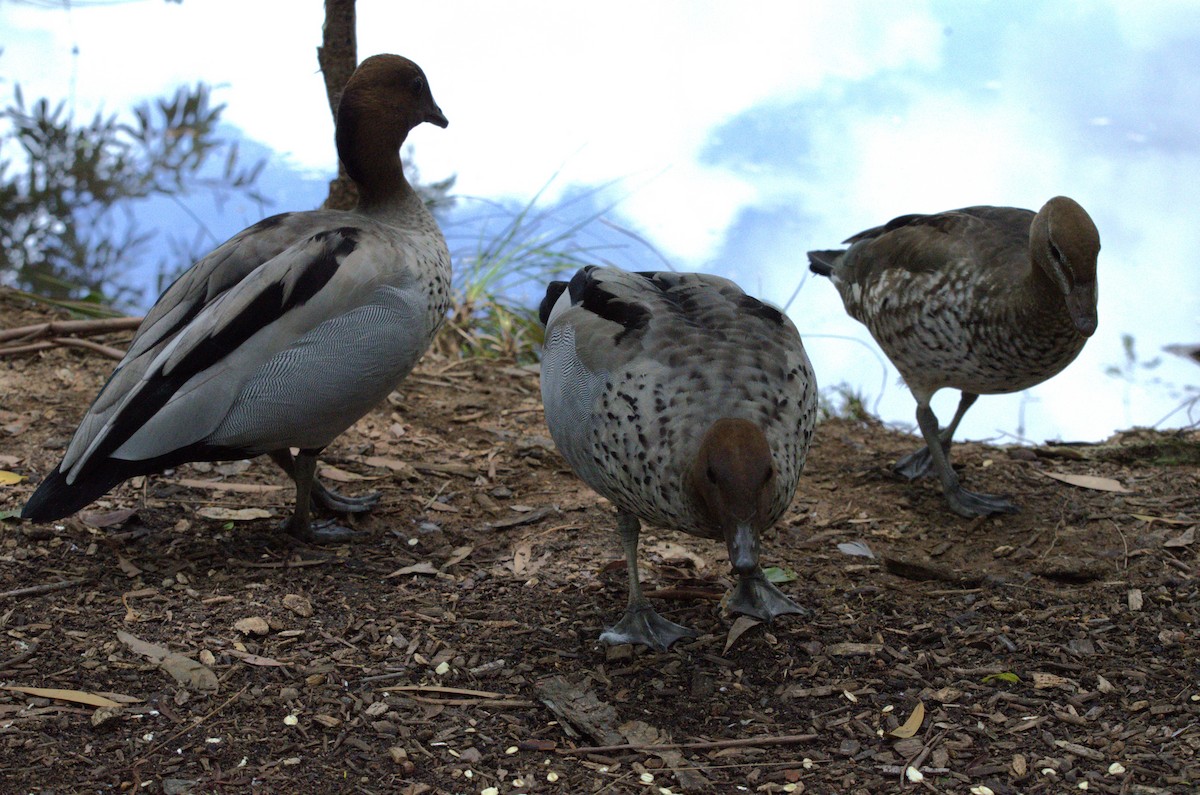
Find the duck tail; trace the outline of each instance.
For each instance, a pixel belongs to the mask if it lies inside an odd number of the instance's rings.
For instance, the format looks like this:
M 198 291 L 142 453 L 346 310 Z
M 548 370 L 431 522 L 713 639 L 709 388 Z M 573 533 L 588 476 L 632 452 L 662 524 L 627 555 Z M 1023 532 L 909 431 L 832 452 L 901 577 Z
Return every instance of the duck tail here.
M 539 306 L 539 319 L 544 327 L 548 321 L 550 314 L 562 293 L 567 289 L 568 283 L 565 281 L 557 281 L 552 281 L 548 284 L 546 294 Z
M 23 508 L 21 518 L 39 522 L 49 522 L 71 515 L 100 497 L 121 482 L 136 473 L 128 471 L 129 467 L 117 465 L 108 468 L 94 468 L 70 485 L 60 468 L 55 468 L 40 484 Z
M 829 277 L 832 275 L 837 259 L 846 252 L 844 250 L 822 250 L 806 252 L 810 263 L 808 268 L 814 273 L 823 276 Z

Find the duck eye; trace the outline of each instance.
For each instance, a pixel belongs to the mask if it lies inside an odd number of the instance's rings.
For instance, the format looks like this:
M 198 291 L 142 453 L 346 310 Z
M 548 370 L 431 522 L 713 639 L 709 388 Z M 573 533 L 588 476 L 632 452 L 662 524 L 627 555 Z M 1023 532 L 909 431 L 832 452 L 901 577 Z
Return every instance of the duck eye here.
M 419 93 L 424 87 L 424 81 L 422 77 L 418 75 L 412 79 L 412 87 L 414 91 Z
M 1064 258 L 1060 250 L 1053 241 L 1049 241 L 1049 252 L 1054 261 L 1060 265 L 1064 264 Z
M 714 469 L 711 465 L 706 468 L 706 476 L 709 482 L 715 484 L 717 481 L 717 476 Z

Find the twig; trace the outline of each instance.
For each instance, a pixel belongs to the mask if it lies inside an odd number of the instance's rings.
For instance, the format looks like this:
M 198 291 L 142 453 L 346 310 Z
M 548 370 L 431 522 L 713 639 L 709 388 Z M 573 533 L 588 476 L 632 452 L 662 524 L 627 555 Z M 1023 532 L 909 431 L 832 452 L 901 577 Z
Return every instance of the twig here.
M 119 360 L 124 357 L 125 352 L 119 349 L 86 340 L 69 337 L 56 337 L 46 341 L 41 341 L 5 347 L 0 347 L 0 356 L 8 356 L 36 352 L 57 347 L 79 347 L 95 351 L 107 357 Z
M 29 649 L 19 654 L 4 661 L 0 661 L 0 672 L 5 672 L 30 659 L 38 652 L 38 645 L 36 642 L 31 644 Z
M 79 335 L 89 335 L 136 329 L 144 319 L 140 317 L 121 317 L 95 320 L 80 320 L 54 321 L 26 326 L 0 330 L 0 343 L 12 340 L 31 340 L 46 336 Z
M 666 588 L 646 591 L 643 595 L 649 598 L 680 600 L 686 600 L 701 599 L 713 601 L 719 601 L 723 598 L 724 594 L 697 588 Z
M 47 593 L 62 590 L 84 584 L 89 582 L 89 578 L 81 578 L 76 579 L 25 587 L 3 592 L 0 592 L 0 599 L 9 598 L 13 598 Z
M 113 359 L 120 360 L 124 358 L 125 354 L 123 350 L 84 339 L 78 339 L 70 337 L 56 337 L 52 339 L 55 344 L 68 347 L 77 347 L 91 350 Z
M 623 744 L 603 746 L 580 747 L 569 749 L 559 749 L 559 753 L 565 755 L 576 755 L 628 750 L 653 752 L 661 750 L 692 750 L 749 747 L 764 745 L 786 745 L 810 742 L 819 738 L 819 734 L 803 734 L 799 735 L 786 735 L 684 743 L 670 743 L 646 745 L 640 744 Z
M 135 767 L 139 763 L 149 758 L 149 756 L 182 735 L 192 731 L 202 725 L 211 718 L 223 710 L 248 690 L 248 684 L 224 702 L 202 717 L 171 735 L 140 755 L 131 767 Z

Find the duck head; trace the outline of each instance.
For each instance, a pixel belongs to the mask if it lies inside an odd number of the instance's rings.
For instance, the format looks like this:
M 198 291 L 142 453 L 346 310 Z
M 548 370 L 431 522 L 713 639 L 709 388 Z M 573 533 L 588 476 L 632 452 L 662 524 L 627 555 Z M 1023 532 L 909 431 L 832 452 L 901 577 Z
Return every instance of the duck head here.
M 739 575 L 752 574 L 759 566 L 759 533 L 769 525 L 777 473 L 766 438 L 759 426 L 742 419 L 720 419 L 711 426 L 702 439 L 695 461 L 688 475 L 688 490 L 699 513 L 709 529 L 720 533 L 726 543 L 732 568 Z
M 1076 202 L 1070 198 L 1059 196 L 1048 201 L 1035 216 L 1030 232 L 1030 246 L 1032 261 L 1052 282 L 1055 290 L 1061 294 L 1076 330 L 1084 336 L 1092 336 L 1097 326 L 1097 290 L 1096 269 L 1100 243 L 1098 231 L 1088 213 Z
M 369 57 L 360 64 L 347 82 L 338 104 L 336 139 L 338 152 L 351 178 L 362 188 L 380 179 L 375 173 L 382 171 L 392 178 L 400 166 L 399 150 L 410 130 L 427 121 L 445 129 L 449 122 L 433 98 L 425 75 L 416 63 L 399 55 L 381 54 Z

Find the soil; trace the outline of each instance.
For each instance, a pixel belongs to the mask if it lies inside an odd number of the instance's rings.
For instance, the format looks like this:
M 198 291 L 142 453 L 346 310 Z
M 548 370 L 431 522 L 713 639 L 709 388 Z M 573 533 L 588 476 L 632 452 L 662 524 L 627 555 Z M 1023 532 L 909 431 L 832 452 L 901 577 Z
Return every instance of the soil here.
M 711 542 L 647 527 L 640 555 L 646 586 L 661 613 L 703 633 L 665 653 L 599 644 L 597 637 L 625 608 L 626 583 L 611 507 L 571 475 L 543 425 L 536 370 L 505 362 L 429 356 L 398 392 L 325 450 L 321 470 L 327 483 L 347 493 L 382 492 L 376 511 L 349 520 L 363 537 L 323 548 L 294 542 L 276 529 L 291 507 L 291 483 L 267 460 L 187 467 L 125 484 L 75 517 L 42 526 L 7 515 L 0 525 L 0 787 L 4 792 L 615 793 L 1062 793 L 1188 793 L 1200 788 L 1200 584 L 1195 534 L 1200 515 L 1200 434 L 1135 431 L 1098 445 L 1001 448 L 957 443 L 953 457 L 968 488 L 1012 495 L 1024 508 L 1018 515 L 965 521 L 946 510 L 936 480 L 902 481 L 888 467 L 917 440 L 871 420 L 827 419 L 820 424 L 792 509 L 764 539 L 764 565 L 782 568 L 783 589 L 812 612 L 764 625 L 724 614 L 719 600 L 732 583 L 723 549 Z M 25 479 L 0 485 L 0 511 L 16 511 L 52 466 L 113 364 L 93 351 L 61 347 L 0 360 L 0 468 Z M 9 301 L 0 327 L 40 319 Z M 98 694 L 118 704 L 98 707 L 78 700 Z M 1076 485 L 1047 475 L 1087 476 Z

